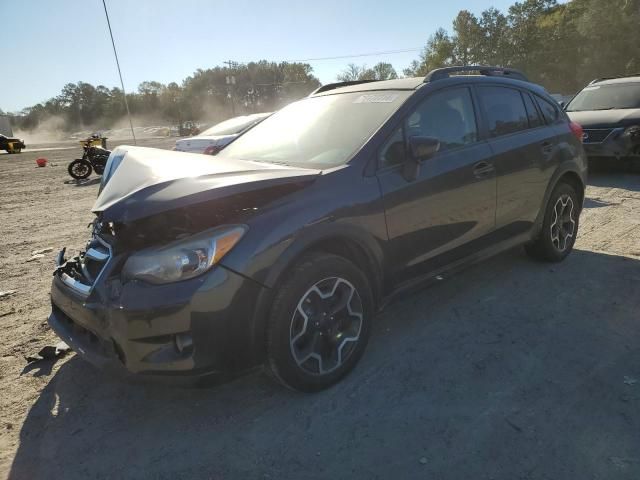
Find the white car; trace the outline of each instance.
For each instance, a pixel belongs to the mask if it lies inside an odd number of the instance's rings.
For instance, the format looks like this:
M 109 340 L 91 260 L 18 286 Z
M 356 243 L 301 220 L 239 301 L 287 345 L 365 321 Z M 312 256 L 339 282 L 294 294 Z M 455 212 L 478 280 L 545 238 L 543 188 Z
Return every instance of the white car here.
M 232 118 L 219 123 L 196 136 L 188 138 L 177 140 L 173 150 L 193 153 L 200 153 L 214 155 L 238 136 L 270 115 L 271 113 L 256 114 L 241 116 Z

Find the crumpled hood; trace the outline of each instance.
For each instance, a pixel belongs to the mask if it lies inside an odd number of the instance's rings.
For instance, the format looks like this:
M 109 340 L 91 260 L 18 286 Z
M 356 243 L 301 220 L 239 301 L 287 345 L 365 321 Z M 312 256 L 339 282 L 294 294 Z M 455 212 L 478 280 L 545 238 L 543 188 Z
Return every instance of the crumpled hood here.
M 303 184 L 313 180 L 321 172 L 317 170 L 296 168 L 270 164 L 235 160 L 203 155 L 141 147 L 121 146 L 113 151 L 105 168 L 103 186 L 92 208 L 93 213 L 102 215 L 103 221 L 129 222 L 165 211 L 248 192 L 288 184 Z
M 225 145 L 238 136 L 238 134 L 230 134 L 228 135 L 206 136 L 202 135 L 178 140 L 176 142 L 176 148 L 183 147 L 207 146 L 209 145 Z
M 624 127 L 634 125 L 640 125 L 640 109 L 617 109 L 615 110 L 577 111 L 573 112 L 569 111 L 567 113 L 571 120 L 576 122 L 584 128 L 607 128 Z

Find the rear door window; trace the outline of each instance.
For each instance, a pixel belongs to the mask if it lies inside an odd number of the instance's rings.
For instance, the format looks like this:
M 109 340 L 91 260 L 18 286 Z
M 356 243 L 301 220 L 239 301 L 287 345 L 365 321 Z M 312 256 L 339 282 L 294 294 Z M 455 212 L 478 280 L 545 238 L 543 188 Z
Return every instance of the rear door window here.
M 522 95 L 524 100 L 528 118 L 530 128 L 535 128 L 544 125 L 544 123 L 540 116 L 536 107 L 530 95 L 523 92 Z
M 548 101 L 540 97 L 536 96 L 536 99 L 539 106 L 547 123 L 550 124 L 558 123 L 562 118 L 560 112 L 559 106 L 555 105 Z
M 521 95 L 519 91 L 515 89 L 495 86 L 478 88 L 480 101 L 485 114 L 490 135 L 494 137 L 505 135 L 521 131 L 529 128 L 529 124 L 527 112 Z

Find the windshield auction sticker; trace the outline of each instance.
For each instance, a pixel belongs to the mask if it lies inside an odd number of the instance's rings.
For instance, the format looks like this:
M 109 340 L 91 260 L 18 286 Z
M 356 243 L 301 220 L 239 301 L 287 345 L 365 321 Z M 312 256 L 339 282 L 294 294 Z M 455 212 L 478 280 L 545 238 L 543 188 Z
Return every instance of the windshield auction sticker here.
M 397 94 L 379 93 L 375 93 L 373 94 L 368 94 L 362 95 L 356 98 L 352 103 L 392 103 L 398 96 Z

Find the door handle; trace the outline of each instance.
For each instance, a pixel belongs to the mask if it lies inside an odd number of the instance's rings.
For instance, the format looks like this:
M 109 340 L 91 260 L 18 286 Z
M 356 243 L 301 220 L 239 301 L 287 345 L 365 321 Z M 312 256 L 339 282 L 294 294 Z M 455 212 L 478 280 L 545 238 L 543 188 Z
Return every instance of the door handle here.
M 494 165 L 486 161 L 482 161 L 474 165 L 473 172 L 475 177 L 480 178 L 484 178 L 492 174 L 495 170 Z

